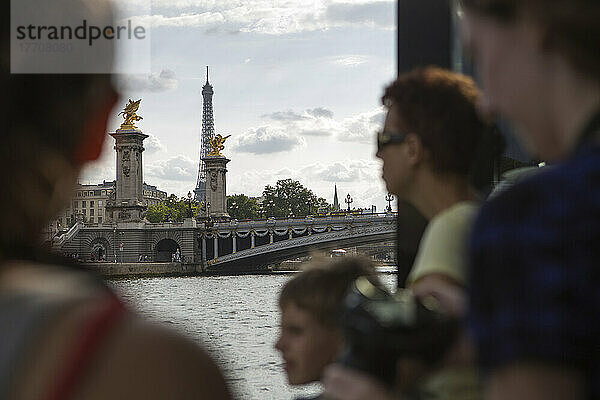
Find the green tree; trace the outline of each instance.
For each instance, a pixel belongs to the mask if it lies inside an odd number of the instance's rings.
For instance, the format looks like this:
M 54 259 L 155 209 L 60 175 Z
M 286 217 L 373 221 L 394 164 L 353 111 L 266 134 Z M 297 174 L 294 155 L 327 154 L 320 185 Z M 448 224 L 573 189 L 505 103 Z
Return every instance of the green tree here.
M 247 196 L 243 194 L 233 195 L 227 197 L 227 209 L 229 214 L 232 218 L 241 219 L 256 219 L 258 216 L 258 203 L 256 199 Z
M 267 185 L 263 192 L 264 201 L 263 202 L 263 209 L 267 216 L 281 217 L 296 216 L 304 216 L 315 213 L 320 209 L 330 210 L 331 207 L 324 198 L 319 198 L 309 189 L 305 187 L 298 181 L 290 179 L 278 180 L 275 186 Z
M 169 221 L 176 222 L 182 222 L 186 217 L 190 216 L 190 206 L 188 198 L 185 197 L 179 198 L 176 195 L 172 194 L 160 203 L 156 205 L 149 206 L 146 215 L 147 220 L 152 223 L 169 222 Z M 191 202 L 191 216 L 196 216 L 198 212 L 198 202 L 192 199 Z

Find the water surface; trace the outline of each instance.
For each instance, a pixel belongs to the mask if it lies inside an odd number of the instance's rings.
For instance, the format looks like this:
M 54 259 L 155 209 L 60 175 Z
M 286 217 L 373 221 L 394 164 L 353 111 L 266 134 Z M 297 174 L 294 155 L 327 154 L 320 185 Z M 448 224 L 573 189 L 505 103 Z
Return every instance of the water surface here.
M 151 278 L 114 281 L 110 284 L 117 290 L 124 300 L 152 320 L 169 325 L 201 343 L 211 352 L 224 371 L 231 386 L 240 399 L 263 400 L 288 400 L 300 395 L 307 395 L 320 392 L 317 384 L 295 390 L 287 385 L 279 354 L 273 347 L 277 338 L 279 321 L 277 298 L 282 285 L 294 275 L 291 274 L 257 275 L 169 278 Z M 386 284 L 393 285 L 395 275 L 382 275 Z

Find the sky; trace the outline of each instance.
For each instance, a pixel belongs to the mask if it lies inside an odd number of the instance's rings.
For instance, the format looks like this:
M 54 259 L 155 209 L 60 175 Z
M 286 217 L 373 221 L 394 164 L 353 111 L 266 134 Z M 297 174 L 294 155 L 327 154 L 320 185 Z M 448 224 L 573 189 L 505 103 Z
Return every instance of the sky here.
M 385 114 L 380 101 L 383 90 L 395 77 L 396 29 L 395 0 L 153 0 L 148 8 L 148 0 L 130 0 L 124 15 L 150 27 L 150 72 L 139 75 L 122 75 L 115 79 L 122 96 L 110 122 L 109 131 L 114 133 L 123 120 L 117 115 L 129 99 L 143 99 L 138 113 L 144 119 L 136 124 L 149 138 L 144 141 L 144 181 L 181 197 L 194 189 L 197 180 L 202 116 L 202 87 L 206 80 L 206 65 L 210 66 L 210 80 L 215 92 L 213 100 L 215 133 L 232 136 L 226 141 L 223 153 L 228 159 L 227 193 L 260 196 L 266 185 L 274 185 L 278 179 L 293 178 L 332 203 L 335 183 L 341 201 L 349 193 L 353 199 L 352 207 L 376 207 L 383 212 L 387 192 L 381 178 L 381 162 L 375 158 L 375 132 L 381 128 Z M 109 135 L 101 159 L 85 169 L 80 183 L 96 183 L 115 178 L 114 140 Z

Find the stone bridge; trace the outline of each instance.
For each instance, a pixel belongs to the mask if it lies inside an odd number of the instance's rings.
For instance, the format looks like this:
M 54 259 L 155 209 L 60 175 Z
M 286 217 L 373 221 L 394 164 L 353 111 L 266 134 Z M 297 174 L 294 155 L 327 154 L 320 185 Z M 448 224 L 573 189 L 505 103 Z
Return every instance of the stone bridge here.
M 171 262 L 173 254 L 179 252 L 182 263 L 191 264 L 201 264 L 201 260 L 197 238 L 202 226 L 190 218 L 181 223 L 160 223 L 156 224 L 140 222 L 90 224 L 77 223 L 66 233 L 54 239 L 53 246 L 56 250 L 73 255 L 85 262 L 102 260 L 108 262 L 128 263 L 137 262 L 140 256 L 154 262 Z
M 315 250 L 332 249 L 395 240 L 396 216 L 391 214 L 375 214 L 349 215 L 338 217 L 307 217 L 303 219 L 291 219 L 241 222 L 233 221 L 223 224 L 216 224 L 200 233 L 202 256 L 206 270 L 217 272 L 223 270 L 252 270 L 261 269 L 270 264 L 309 254 Z
M 288 259 L 310 254 L 313 250 L 332 249 L 395 240 L 396 214 L 388 213 L 323 217 L 309 216 L 305 218 L 274 219 L 212 223 L 200 223 L 188 218 L 184 223 L 169 223 L 155 224 L 140 222 L 97 224 L 78 223 L 69 231 L 54 239 L 53 246 L 56 250 L 76 256 L 83 261 L 95 261 L 125 263 L 137 262 L 140 256 L 154 262 L 170 262 L 175 254 L 179 254 L 179 260 L 184 264 L 194 264 L 197 272 L 239 272 L 265 269 L 268 265 Z

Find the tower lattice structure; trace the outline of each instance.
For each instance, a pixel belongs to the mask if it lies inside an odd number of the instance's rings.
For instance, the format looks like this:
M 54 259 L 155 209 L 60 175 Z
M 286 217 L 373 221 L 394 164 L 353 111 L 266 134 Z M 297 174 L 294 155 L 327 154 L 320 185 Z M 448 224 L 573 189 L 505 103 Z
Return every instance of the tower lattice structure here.
M 206 82 L 202 89 L 203 103 L 202 128 L 200 154 L 197 183 L 194 190 L 195 200 L 205 202 L 206 198 L 206 167 L 202 159 L 206 157 L 211 150 L 210 139 L 213 139 L 215 135 L 214 130 L 214 123 L 212 99 L 214 92 L 213 87 L 209 82 L 209 71 L 207 65 L 206 70 L 207 75 Z

